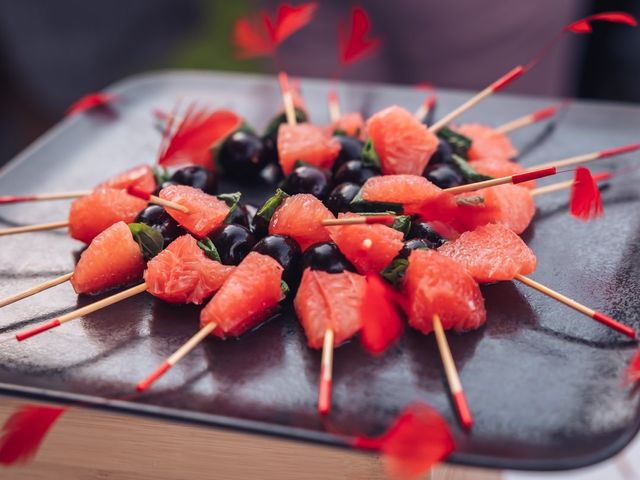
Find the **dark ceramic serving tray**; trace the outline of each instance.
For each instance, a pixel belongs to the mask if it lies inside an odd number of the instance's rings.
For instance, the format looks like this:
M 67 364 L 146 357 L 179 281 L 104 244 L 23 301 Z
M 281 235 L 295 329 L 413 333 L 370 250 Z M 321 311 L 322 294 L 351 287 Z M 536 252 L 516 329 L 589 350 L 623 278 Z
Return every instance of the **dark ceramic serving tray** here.
M 575 468 L 603 460 L 623 448 L 637 432 L 640 421 L 638 398 L 621 387 L 624 369 L 636 344 L 523 286 L 507 282 L 484 287 L 489 321 L 480 331 L 448 336 L 476 422 L 472 434 L 461 433 L 451 408 L 434 339 L 408 330 L 399 345 L 380 358 L 370 358 L 355 341 L 335 351 L 332 424 L 347 432 L 380 433 L 404 405 L 419 399 L 431 403 L 450 421 L 459 440 L 452 462 L 502 468 L 551 469 Z M 20 344 L 8 340 L 0 344 L 0 386 L 6 392 L 64 401 L 81 399 L 125 411 L 328 444 L 339 444 L 325 429 L 315 410 L 320 353 L 306 348 L 304 335 L 289 307 L 271 321 L 237 341 L 208 340 L 165 376 L 148 394 L 131 401 L 108 401 L 123 396 L 197 329 L 197 308 L 168 306 L 144 294 Z M 272 78 L 211 73 L 173 72 L 140 76 L 120 82 L 109 89 L 122 97 L 111 112 L 96 112 L 66 119 L 5 167 L 0 174 L 0 193 L 17 194 L 84 189 L 132 165 L 155 160 L 159 139 L 151 114 L 153 108 L 170 109 L 178 101 L 198 100 L 237 111 L 260 129 L 280 106 L 276 81 Z M 535 199 L 540 209 L 524 237 L 538 255 L 539 267 L 532 277 L 640 329 L 640 214 L 639 174 L 631 172 L 614 181 L 604 193 L 606 215 L 596 223 L 582 224 L 566 214 L 567 193 L 556 193 Z M 547 137 L 521 159 L 529 164 L 637 141 L 640 108 L 602 103 L 575 102 Z M 81 244 L 70 239 L 64 230 L 0 238 L 1 297 L 72 270 Z M 77 298 L 68 284 L 0 310 L 0 342 L 20 329 L 92 301 Z M 423 98 L 415 89 L 394 86 L 347 84 L 339 86 L 345 111 L 360 110 L 366 115 L 394 103 L 413 110 Z M 496 125 L 549 104 L 550 100 L 500 95 L 471 111 L 463 118 Z M 68 209 L 68 202 L 48 202 L 1 207 L 0 224 L 6 226 L 64 220 Z M 314 121 L 327 122 L 327 81 L 302 81 L 303 92 Z M 541 124 L 516 133 L 513 140 L 522 149 L 546 132 Z M 438 111 L 444 113 L 468 98 L 468 94 L 442 91 Z M 266 184 L 244 189 L 246 200 L 261 201 L 274 188 Z M 622 167 L 632 160 L 619 159 L 606 162 Z

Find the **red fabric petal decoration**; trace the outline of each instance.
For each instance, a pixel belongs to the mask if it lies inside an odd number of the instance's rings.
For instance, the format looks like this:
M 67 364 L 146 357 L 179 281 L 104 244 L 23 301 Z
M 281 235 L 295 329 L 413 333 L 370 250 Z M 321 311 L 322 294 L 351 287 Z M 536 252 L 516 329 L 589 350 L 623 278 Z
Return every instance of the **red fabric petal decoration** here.
M 351 12 L 350 27 L 348 28 L 341 22 L 338 27 L 339 58 L 341 65 L 347 66 L 376 51 L 381 46 L 381 39 L 377 38 L 369 38 L 369 34 L 371 29 L 371 22 L 365 10 L 360 7 L 354 7 Z
M 189 165 L 200 165 L 210 169 L 214 168 L 212 157 L 211 148 L 238 128 L 239 128 L 243 120 L 233 112 L 225 110 L 212 110 L 205 108 L 198 108 L 193 104 L 188 107 L 182 120 L 174 131 L 174 126 L 176 115 L 172 115 L 166 125 L 157 164 L 164 166 Z
M 2 428 L 0 440 L 0 464 L 8 466 L 13 464 L 26 462 L 36 454 L 45 436 L 58 418 L 67 409 L 58 407 L 26 404 L 8 418 Z
M 363 437 L 357 437 L 354 442 L 354 447 L 381 451 L 386 461 L 389 472 L 394 476 L 407 479 L 417 477 L 427 472 L 435 465 L 448 457 L 455 450 L 455 443 L 448 424 L 435 409 L 424 403 L 416 403 L 406 408 L 397 418 L 392 426 L 382 436 L 373 438 Z
M 640 380 L 640 351 L 637 351 L 631 361 L 626 370 L 625 375 L 625 382 L 629 385 L 634 384 Z
M 397 293 L 378 275 L 370 274 L 366 276 L 367 284 L 361 306 L 361 316 L 363 324 L 360 334 L 361 343 L 371 354 L 378 355 L 385 351 L 388 347 L 397 341 L 403 330 L 403 325 L 396 306 L 396 299 Z
M 584 167 L 577 168 L 573 184 L 571 189 L 570 212 L 573 216 L 581 220 L 587 221 L 602 216 L 603 212 L 603 205 L 599 189 L 589 170 Z
M 276 44 L 272 40 L 263 22 L 258 19 L 254 19 L 246 17 L 241 17 L 236 21 L 233 32 L 233 40 L 236 50 L 236 56 L 243 59 L 264 56 L 269 56 L 274 53 Z
M 625 24 L 633 27 L 637 26 L 637 20 L 631 15 L 625 12 L 604 12 L 583 18 L 566 26 L 565 30 L 573 33 L 582 34 L 587 34 L 592 32 L 592 27 L 591 23 L 595 21 L 606 21 L 608 22 Z
M 263 13 L 263 18 L 272 41 L 277 45 L 281 43 L 294 33 L 308 24 L 312 19 L 318 6 L 317 2 L 310 2 L 308 3 L 295 6 L 287 4 L 282 4 L 278 6 L 276 16 L 275 23 L 272 23 L 268 16 Z
M 117 95 L 104 92 L 98 92 L 85 95 L 70 106 L 67 110 L 65 114 L 70 115 L 81 113 L 96 107 L 105 106 L 117 99 Z

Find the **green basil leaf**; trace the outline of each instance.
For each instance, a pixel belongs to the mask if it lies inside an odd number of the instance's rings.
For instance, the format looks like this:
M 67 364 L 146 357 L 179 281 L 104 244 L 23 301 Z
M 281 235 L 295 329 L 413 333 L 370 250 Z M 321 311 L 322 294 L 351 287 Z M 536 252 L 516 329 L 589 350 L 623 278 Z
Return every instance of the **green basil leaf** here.
M 399 214 L 403 213 L 403 205 L 389 202 L 372 202 L 362 199 L 362 188 L 351 202 L 350 205 L 352 211 L 360 213 L 386 213 Z
M 290 292 L 290 288 L 287 283 L 283 280 L 281 280 L 281 289 L 285 297 L 288 296 Z
M 486 180 L 493 179 L 494 177 L 489 176 L 478 173 L 472 166 L 468 161 L 458 155 L 454 154 L 452 158 L 455 164 L 461 172 L 464 179 L 469 183 L 474 183 Z
M 372 140 L 368 139 L 364 145 L 362 151 L 362 155 L 364 164 L 375 168 L 379 170 L 381 169 L 381 165 L 379 157 L 376 151 Z
M 272 118 L 265 129 L 263 136 L 266 137 L 277 137 L 278 127 L 279 129 L 280 124 L 287 123 L 286 113 L 284 111 Z M 307 112 L 297 107 L 293 110 L 295 110 L 295 116 L 297 123 L 303 123 L 308 122 L 308 117 Z
M 397 216 L 392 225 L 392 228 L 403 233 L 404 236 L 408 235 L 411 225 L 411 216 L 405 215 Z
M 160 186 L 166 181 L 170 180 L 171 176 L 170 172 L 164 167 L 157 165 L 152 168 L 155 179 L 156 185 Z
M 437 136 L 447 142 L 451 146 L 454 153 L 464 158 L 468 158 L 468 151 L 472 144 L 472 140 L 469 138 L 461 134 L 454 131 L 446 126 L 438 131 Z
M 211 239 L 206 237 L 201 240 L 197 242 L 198 247 L 202 250 L 209 259 L 219 262 L 222 262 L 218 251 Z
M 256 216 L 263 218 L 267 223 L 270 221 L 272 216 L 275 211 L 280 205 L 284 199 L 290 196 L 282 190 L 278 188 L 273 196 L 266 200 L 262 207 L 256 212 Z
M 147 261 L 153 258 L 163 250 L 164 246 L 164 240 L 162 234 L 157 230 L 143 223 L 132 223 L 128 225 L 134 239 L 138 244 L 144 257 Z
M 224 201 L 230 209 L 225 219 L 224 223 L 227 223 L 231 219 L 234 212 L 241 197 L 241 192 L 235 192 L 233 193 L 226 193 L 217 195 L 217 199 Z
M 381 276 L 389 282 L 396 287 L 400 286 L 404 277 L 406 270 L 409 265 L 408 259 L 396 257 L 391 263 L 380 272 Z

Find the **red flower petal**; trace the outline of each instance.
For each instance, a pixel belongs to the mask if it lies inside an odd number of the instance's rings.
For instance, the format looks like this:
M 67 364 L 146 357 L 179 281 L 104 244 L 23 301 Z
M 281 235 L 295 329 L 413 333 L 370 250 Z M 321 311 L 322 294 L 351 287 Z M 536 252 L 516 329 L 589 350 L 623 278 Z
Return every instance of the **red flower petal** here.
M 363 324 L 360 334 L 361 343 L 367 350 L 375 355 L 382 353 L 391 345 L 397 341 L 403 330 L 403 325 L 396 307 L 396 293 L 379 275 L 369 274 L 367 278 L 367 284 L 361 307 L 361 316 Z
M 351 12 L 350 27 L 348 30 L 344 24 L 340 23 L 338 29 L 339 61 L 344 66 L 349 65 L 374 52 L 380 47 L 382 41 L 378 38 L 369 38 L 371 23 L 366 11 L 360 7 L 354 7 Z
M 0 464 L 9 465 L 26 462 L 36 454 L 45 436 L 58 418 L 66 409 L 58 407 L 26 404 L 10 416 L 3 425 L 0 440 Z
M 581 19 L 570 24 L 565 27 L 565 30 L 573 33 L 582 34 L 587 34 L 592 32 L 592 22 L 597 21 L 605 21 L 615 23 L 620 23 L 635 27 L 637 24 L 637 20 L 631 15 L 625 12 L 603 12 L 603 13 L 592 15 Z
M 573 216 L 581 220 L 587 221 L 602 216 L 603 212 L 603 206 L 599 189 L 589 170 L 583 166 L 576 169 L 575 178 L 571 189 L 570 212 Z
M 628 366 L 625 373 L 625 382 L 630 385 L 640 381 L 640 351 L 637 351 Z
M 311 2 L 295 6 L 287 4 L 282 4 L 278 6 L 276 16 L 275 24 L 274 25 L 266 15 L 263 17 L 268 29 L 273 42 L 278 45 L 294 33 L 308 24 L 312 19 L 318 6 L 317 2 Z
M 113 94 L 104 92 L 98 92 L 85 95 L 70 106 L 66 111 L 66 115 L 72 115 L 84 112 L 93 108 L 107 105 L 117 99 L 117 96 Z
M 247 17 L 241 17 L 236 21 L 233 32 L 233 42 L 236 48 L 236 56 L 239 58 L 249 58 L 272 55 L 275 49 L 275 44 L 271 39 L 263 23 L 256 19 L 252 19 Z

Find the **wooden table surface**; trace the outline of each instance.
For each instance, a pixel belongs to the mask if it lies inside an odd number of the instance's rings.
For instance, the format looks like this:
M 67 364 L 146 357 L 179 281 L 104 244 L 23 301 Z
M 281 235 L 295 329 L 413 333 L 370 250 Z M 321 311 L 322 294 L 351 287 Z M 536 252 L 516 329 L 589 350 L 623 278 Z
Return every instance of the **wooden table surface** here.
M 270 479 L 285 480 L 324 479 L 377 480 L 387 479 L 382 462 L 376 455 L 224 430 L 175 423 L 142 417 L 136 417 L 109 412 L 73 407 L 63 415 L 48 434 L 35 459 L 24 465 L 0 469 L 0 478 L 16 480 L 152 480 L 223 479 L 227 480 Z M 443 465 L 431 472 L 431 480 L 496 480 L 500 478 L 500 472 Z M 14 397 L 0 396 L 0 423 L 4 421 L 24 401 Z

